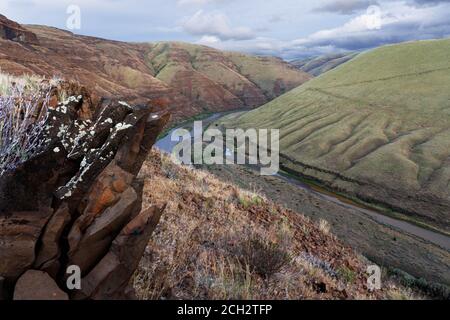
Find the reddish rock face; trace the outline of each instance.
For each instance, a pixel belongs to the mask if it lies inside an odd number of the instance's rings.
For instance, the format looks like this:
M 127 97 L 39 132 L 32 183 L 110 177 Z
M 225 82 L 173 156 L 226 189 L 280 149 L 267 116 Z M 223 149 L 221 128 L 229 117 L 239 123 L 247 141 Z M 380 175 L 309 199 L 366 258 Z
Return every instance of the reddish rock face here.
M 71 217 L 68 206 L 64 205 L 59 208 L 54 214 L 47 224 L 41 239 L 41 247 L 34 263 L 34 267 L 45 271 L 55 278 L 60 267 L 59 259 L 61 254 L 60 239 L 66 227 L 70 221 Z
M 28 44 L 32 44 L 37 45 L 38 41 L 37 36 L 32 32 L 23 27 L 19 24 L 6 18 L 6 17 L 0 14 L 0 38 L 2 39 L 14 41 L 23 43 Z
M 138 266 L 143 251 L 144 251 L 148 243 L 143 239 L 148 239 L 159 222 L 163 208 L 151 207 L 138 215 L 126 225 L 112 243 L 110 250 L 96 266 L 82 279 L 85 285 L 80 291 L 75 293 L 74 299 L 83 299 L 87 297 L 98 300 L 113 299 L 126 299 L 133 295 L 128 288 L 128 280 Z
M 53 213 L 52 208 L 47 208 L 40 211 L 24 211 L 12 212 L 8 214 L 0 214 L 0 277 L 7 279 L 16 279 L 25 270 L 31 267 L 35 259 L 35 248 L 43 229 Z
M 169 98 L 168 105 L 175 121 L 205 112 L 214 112 L 257 107 L 298 86 L 309 80 L 310 76 L 279 59 L 259 57 L 219 51 L 209 47 L 180 43 L 128 43 L 81 36 L 59 29 L 41 26 L 25 26 L 39 39 L 39 45 L 35 45 L 32 50 L 22 43 L 0 40 L 0 67 L 3 72 L 15 74 L 38 74 L 50 77 L 57 76 L 67 79 L 76 78 L 81 83 L 95 92 L 97 96 L 121 99 L 134 103 L 146 103 L 150 100 L 159 101 L 163 98 Z M 26 30 L 17 24 L 7 30 Z M 10 36 L 2 39 L 12 40 L 17 37 Z M 27 34 L 27 39 L 33 36 Z
M 0 176 L 0 297 L 8 299 L 65 299 L 69 296 L 78 299 L 112 299 L 129 297 L 128 283 L 138 264 L 151 235 L 164 209 L 164 204 L 156 204 L 141 213 L 143 183 L 136 177 L 155 140 L 169 120 L 169 115 L 164 109 L 147 106 L 131 106 L 124 102 L 105 100 L 98 104 L 90 105 L 92 100 L 84 88 L 78 90 L 83 93 L 68 97 L 67 101 L 49 109 L 44 131 L 39 138 L 44 143 L 30 159 Z M 66 285 L 67 267 L 77 265 L 83 277 L 81 290 L 69 290 Z M 110 268 L 115 274 L 106 276 L 105 268 Z M 115 263 L 107 263 L 111 258 Z
M 14 300 L 69 300 L 67 293 L 61 290 L 53 279 L 46 273 L 41 271 L 33 270 L 29 270 L 20 277 L 16 284 L 14 292 Z

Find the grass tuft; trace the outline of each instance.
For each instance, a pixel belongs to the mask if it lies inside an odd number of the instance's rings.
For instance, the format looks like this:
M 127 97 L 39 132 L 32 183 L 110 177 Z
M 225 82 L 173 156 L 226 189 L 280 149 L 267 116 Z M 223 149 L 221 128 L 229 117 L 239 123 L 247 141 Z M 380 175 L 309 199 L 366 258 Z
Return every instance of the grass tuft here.
M 265 278 L 269 278 L 279 271 L 291 261 L 291 257 L 279 244 L 270 242 L 256 237 L 251 237 L 239 245 L 236 251 L 236 256 L 241 263 L 250 267 L 250 270 Z

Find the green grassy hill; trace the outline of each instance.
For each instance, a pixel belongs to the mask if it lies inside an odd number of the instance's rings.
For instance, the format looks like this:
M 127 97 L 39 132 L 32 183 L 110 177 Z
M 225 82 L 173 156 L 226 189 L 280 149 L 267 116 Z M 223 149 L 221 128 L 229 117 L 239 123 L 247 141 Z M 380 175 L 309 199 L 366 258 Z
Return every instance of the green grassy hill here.
M 359 55 L 351 61 L 330 71 L 263 106 L 225 123 L 226 126 L 269 128 L 280 128 L 282 162 L 285 167 L 317 180 L 328 186 L 369 201 L 385 204 L 396 210 L 408 213 L 415 219 L 449 231 L 450 195 L 450 39 L 414 42 L 382 47 Z
M 316 77 L 339 66 L 344 63 L 351 60 L 358 55 L 358 52 L 346 52 L 344 53 L 339 53 L 329 54 L 325 55 L 306 59 L 302 59 L 294 60 L 290 62 L 295 67 Z
M 314 76 L 318 76 L 339 66 L 340 65 L 349 61 L 359 54 L 355 52 L 346 52 L 348 53 L 333 54 L 325 55 L 306 59 L 302 59 L 291 61 L 291 64 L 295 66 L 301 70 L 310 74 Z

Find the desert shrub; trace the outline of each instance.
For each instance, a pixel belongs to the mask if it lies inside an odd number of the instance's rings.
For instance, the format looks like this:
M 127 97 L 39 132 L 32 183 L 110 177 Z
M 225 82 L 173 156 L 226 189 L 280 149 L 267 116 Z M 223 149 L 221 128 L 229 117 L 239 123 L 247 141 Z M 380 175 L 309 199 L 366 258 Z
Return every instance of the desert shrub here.
M 245 300 L 252 299 L 253 289 L 254 291 L 252 280 L 252 273 L 248 265 L 244 266 L 238 261 L 233 261 L 233 259 L 219 259 L 217 265 L 218 271 L 218 275 L 211 288 L 213 292 L 213 297 L 216 297 L 220 299 L 231 300 Z
M 357 275 L 356 274 L 354 271 L 345 266 L 343 266 L 339 268 L 337 273 L 338 273 L 339 276 L 345 283 L 350 284 L 354 283 L 355 280 Z
M 264 240 L 263 240 L 254 236 L 248 238 L 237 247 L 235 254 L 239 261 L 244 265 L 249 266 L 250 270 L 263 277 L 268 278 L 278 272 L 287 264 L 291 261 L 290 255 L 284 250 L 280 244 Z
M 1 75 L 0 81 L 0 176 L 7 170 L 15 168 L 19 164 L 29 159 L 42 144 L 39 137 L 44 128 L 51 89 L 51 83 L 38 80 L 38 78 L 28 77 L 17 78 L 6 75 Z
M 432 297 L 449 300 L 450 298 L 450 288 L 443 284 L 436 283 L 430 282 L 422 278 L 416 278 L 409 274 L 399 269 L 392 268 L 388 270 L 388 275 L 400 282 L 400 284 L 408 288 L 417 289 L 426 294 Z
M 263 199 L 260 197 L 256 195 L 244 195 L 239 198 L 239 202 L 241 206 L 245 209 L 247 209 L 253 206 L 261 206 L 263 203 Z
M 330 233 L 331 227 L 328 221 L 324 220 L 325 219 L 320 219 L 319 224 L 319 230 L 325 234 L 326 235 L 328 235 Z
M 320 269 L 326 273 L 328 275 L 333 278 L 335 278 L 338 276 L 338 272 L 335 271 L 329 262 L 323 260 L 315 256 L 310 253 L 305 252 L 300 255 L 300 258 L 309 263 L 312 267 Z

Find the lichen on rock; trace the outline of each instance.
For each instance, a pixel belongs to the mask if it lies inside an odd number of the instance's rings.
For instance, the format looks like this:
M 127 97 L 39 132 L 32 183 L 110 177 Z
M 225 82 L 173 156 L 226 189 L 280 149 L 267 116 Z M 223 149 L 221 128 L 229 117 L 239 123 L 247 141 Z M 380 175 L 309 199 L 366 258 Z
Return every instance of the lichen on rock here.
M 113 100 L 102 100 L 97 104 L 91 104 L 92 100 L 85 89 L 80 89 L 63 102 L 49 107 L 44 129 L 38 138 L 43 142 L 31 157 L 13 169 L 6 171 L 0 178 L 0 276 L 2 283 L 0 297 L 27 299 L 68 298 L 75 299 L 119 299 L 129 297 L 128 282 L 137 266 L 147 243 L 164 209 L 164 203 L 156 203 L 142 212 L 142 182 L 136 177 L 149 151 L 169 119 L 169 114 L 163 110 L 157 112 L 158 118 L 151 117 L 156 111 L 147 106 L 133 106 Z M 81 270 L 83 290 L 69 290 L 66 285 L 67 267 L 76 264 Z M 27 293 L 23 286 L 43 278 L 49 288 Z M 112 269 L 121 271 L 113 276 L 105 271 L 105 264 Z M 130 233 L 130 228 L 140 231 Z

